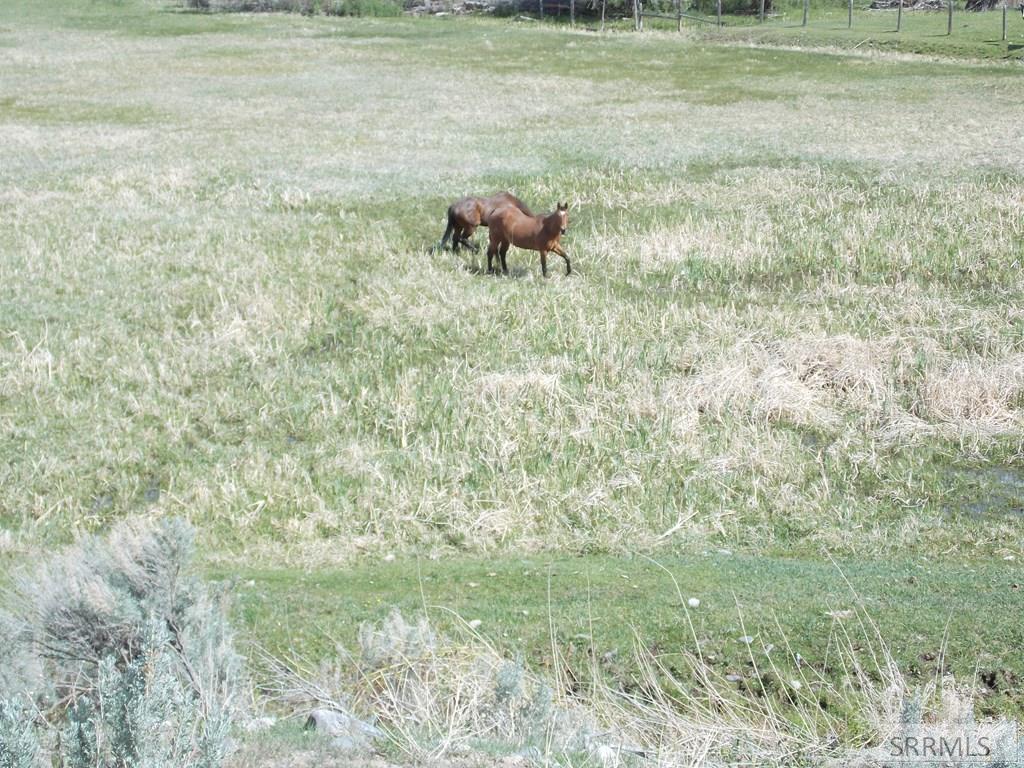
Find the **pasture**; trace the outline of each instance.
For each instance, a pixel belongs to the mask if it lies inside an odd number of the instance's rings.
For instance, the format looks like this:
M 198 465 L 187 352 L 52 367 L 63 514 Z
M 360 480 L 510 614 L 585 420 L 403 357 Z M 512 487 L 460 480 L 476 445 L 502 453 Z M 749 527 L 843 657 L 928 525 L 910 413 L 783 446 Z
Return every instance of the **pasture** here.
M 628 648 L 634 635 L 669 652 L 689 639 L 671 581 L 644 554 L 677 573 L 684 594 L 702 598 L 700 632 L 728 673 L 749 653 L 734 638 L 765 631 L 824 664 L 842 609 L 863 600 L 906 674 L 926 678 L 942 668 L 986 680 L 983 712 L 1021 712 L 1020 560 L 1024 555 L 1024 184 L 1020 62 L 916 57 L 834 47 L 822 51 L 755 45 L 739 31 L 603 33 L 500 19 L 350 19 L 189 13 L 143 0 L 7 0 L 0 8 L 0 556 L 6 563 L 130 515 L 182 515 L 197 525 L 208 573 L 240 584 L 237 615 L 265 646 L 326 654 L 329 636 L 350 636 L 359 620 L 431 603 L 484 619 L 481 632 L 544 667 L 554 646 L 587 631 L 598 652 Z M 507 188 L 544 213 L 568 199 L 573 274 L 541 277 L 537 254 L 511 249 L 508 278 L 483 275 L 485 231 L 477 255 L 433 250 L 453 198 Z

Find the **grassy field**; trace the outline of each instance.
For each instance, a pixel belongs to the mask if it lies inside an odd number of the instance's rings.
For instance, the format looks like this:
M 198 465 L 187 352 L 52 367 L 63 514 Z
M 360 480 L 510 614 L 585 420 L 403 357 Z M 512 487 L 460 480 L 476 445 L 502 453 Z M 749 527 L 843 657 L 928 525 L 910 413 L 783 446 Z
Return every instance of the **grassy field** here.
M 596 593 L 657 647 L 673 645 L 683 632 L 674 591 L 638 551 L 662 558 L 707 605 L 706 635 L 728 670 L 741 663 L 734 591 L 757 632 L 772 633 L 776 616 L 790 642 L 821 662 L 849 590 L 824 553 L 838 557 L 907 671 L 929 674 L 949 623 L 950 664 L 962 675 L 995 672 L 995 708 L 1020 709 L 1019 559 L 1023 557 L 1024 209 L 1021 65 L 892 55 L 865 50 L 803 51 L 748 43 L 846 45 L 853 37 L 785 29 L 603 35 L 526 22 L 478 19 L 354 19 L 192 14 L 134 0 L 12 1 L 0 8 L 0 553 L 11 559 L 128 515 L 184 515 L 199 527 L 211 574 L 244 580 L 238 613 L 260 641 L 318 651 L 317 626 L 343 635 L 360 618 L 420 602 L 417 573 L 428 575 L 427 600 L 456 609 L 542 661 L 548 638 L 546 569 L 591 575 Z M 513 251 L 510 279 L 481 275 L 478 257 L 432 251 L 452 197 L 509 187 L 539 210 L 570 200 L 569 248 L 577 275 L 542 280 L 536 258 Z M 563 581 L 554 609 L 567 643 L 582 622 L 586 585 Z M 624 624 L 599 629 L 595 644 L 620 649 L 629 637 Z

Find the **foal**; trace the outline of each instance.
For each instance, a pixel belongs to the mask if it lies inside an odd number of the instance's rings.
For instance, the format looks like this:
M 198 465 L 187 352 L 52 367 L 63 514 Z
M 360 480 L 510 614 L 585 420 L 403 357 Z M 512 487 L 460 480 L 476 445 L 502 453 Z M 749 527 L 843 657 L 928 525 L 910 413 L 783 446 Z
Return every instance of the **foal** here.
M 526 214 L 515 208 L 506 208 L 496 212 L 491 218 L 489 226 L 489 245 L 487 253 L 488 273 L 493 272 L 492 260 L 495 255 L 499 255 L 503 274 L 508 274 L 506 255 L 510 245 L 540 252 L 543 277 L 547 277 L 547 252 L 556 253 L 564 259 L 566 266 L 566 276 L 572 272 L 569 256 L 560 246 L 560 237 L 566 232 L 568 225 L 568 203 L 560 203 L 555 211 L 545 216 L 533 216 Z
M 461 246 L 475 250 L 476 246 L 469 240 L 479 225 L 487 226 L 490 219 L 496 211 L 511 206 L 529 216 L 531 212 L 523 202 L 509 192 L 502 192 L 486 198 L 476 197 L 468 197 L 458 200 L 450 205 L 447 214 L 448 220 L 447 227 L 438 247 L 441 251 L 454 232 L 452 243 L 453 252 Z

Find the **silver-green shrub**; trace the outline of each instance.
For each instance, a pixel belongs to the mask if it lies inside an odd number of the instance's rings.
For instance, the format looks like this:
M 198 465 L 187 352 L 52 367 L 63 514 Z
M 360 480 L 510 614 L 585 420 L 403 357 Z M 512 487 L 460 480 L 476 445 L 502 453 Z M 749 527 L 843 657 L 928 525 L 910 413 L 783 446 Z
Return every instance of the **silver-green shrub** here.
M 183 520 L 164 520 L 157 522 L 127 522 L 116 526 L 106 538 L 88 537 L 15 579 L 15 587 L 7 593 L 8 614 L 0 619 L 0 641 L 10 641 L 0 652 L 0 661 L 11 665 L 0 677 L 7 690 L 27 696 L 48 713 L 40 722 L 60 724 L 45 742 L 68 768 L 185 768 L 214 768 L 226 757 L 229 725 L 242 708 L 244 673 L 226 618 L 225 595 L 211 590 L 191 571 L 195 534 Z
M 396 608 L 391 611 L 387 618 L 379 623 L 367 622 L 362 623 L 359 628 L 358 639 L 361 659 L 365 667 L 372 670 L 416 661 L 434 650 L 438 639 L 425 617 L 420 617 L 413 623 L 408 622 Z
M 59 737 L 59 752 L 65 764 L 71 768 L 95 768 L 102 765 L 98 729 L 99 713 L 89 696 L 81 696 L 67 709 L 65 726 Z
M 0 691 L 0 768 L 37 768 L 40 746 L 31 715 L 24 705 L 13 699 L 5 699 L 3 691 Z
M 28 636 L 25 625 L 15 617 L 0 608 L 0 697 L 17 695 L 31 699 L 41 687 L 42 664 L 36 655 L 32 653 L 26 640 Z
M 111 765 L 120 768 L 214 768 L 224 759 L 228 720 L 220 713 L 205 712 L 202 702 L 182 676 L 178 662 L 161 632 L 156 631 L 144 640 L 140 654 L 126 665 L 110 656 L 101 662 L 94 698 L 82 695 L 69 709 L 60 741 L 61 757 L 66 768 L 94 768 Z

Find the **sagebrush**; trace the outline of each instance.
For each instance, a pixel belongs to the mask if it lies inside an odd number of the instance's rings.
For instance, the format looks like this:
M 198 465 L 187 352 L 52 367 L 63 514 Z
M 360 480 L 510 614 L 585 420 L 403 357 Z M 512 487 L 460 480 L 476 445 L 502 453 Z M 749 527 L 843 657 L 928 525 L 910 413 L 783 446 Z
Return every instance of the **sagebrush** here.
M 6 628 L 0 698 L 6 696 L 4 729 L 20 739 L 34 739 L 72 768 L 92 768 L 103 765 L 160 767 L 220 765 L 228 750 L 228 727 L 245 709 L 245 674 L 226 616 L 225 595 L 208 588 L 191 569 L 195 532 L 180 519 L 153 521 L 126 521 L 116 525 L 106 537 L 86 536 L 61 553 L 15 575 L 14 584 L 2 596 L 7 615 L 0 628 Z

